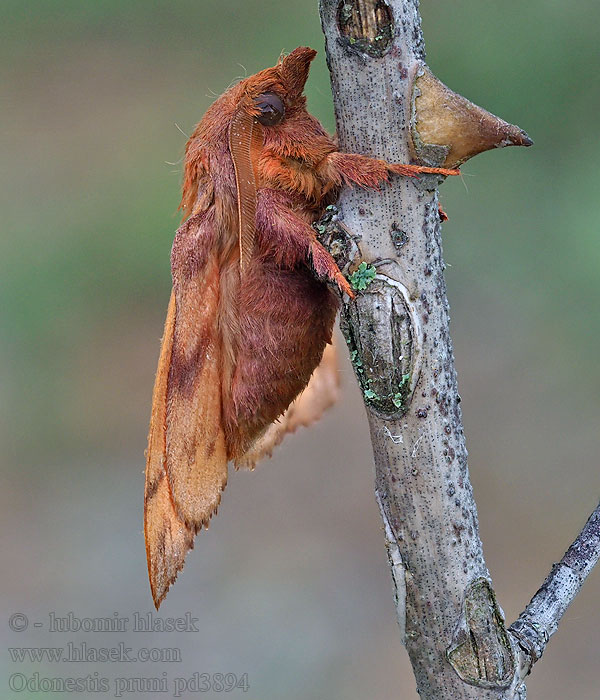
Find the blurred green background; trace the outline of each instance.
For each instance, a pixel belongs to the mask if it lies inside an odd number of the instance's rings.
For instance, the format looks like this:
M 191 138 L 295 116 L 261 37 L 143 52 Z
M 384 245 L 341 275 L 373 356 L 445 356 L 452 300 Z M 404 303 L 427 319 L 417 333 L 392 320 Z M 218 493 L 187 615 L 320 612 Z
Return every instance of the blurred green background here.
M 0 241 L 2 505 L 2 633 L 5 647 L 87 645 L 182 648 L 182 661 L 174 664 L 98 664 L 16 663 L 3 653 L 1 697 L 46 697 L 44 692 L 9 693 L 7 681 L 14 672 L 49 677 L 188 677 L 195 671 L 248 673 L 251 690 L 232 694 L 259 700 L 416 698 L 412 674 L 398 636 L 382 534 L 372 491 L 372 464 L 361 402 L 348 366 L 344 365 L 344 401 L 315 428 L 296 434 L 253 474 L 234 474 L 210 532 L 201 535 L 182 575 L 161 609 L 162 617 L 190 612 L 200 620 L 200 633 L 119 635 L 51 634 L 47 624 L 49 611 L 91 618 L 151 610 L 142 533 L 143 459 L 153 380 L 170 284 L 169 251 L 176 226 L 184 138 L 211 102 L 234 79 L 273 64 L 281 51 L 308 44 L 320 50 L 307 87 L 310 109 L 333 131 L 332 107 L 316 1 L 220 0 L 153 2 L 138 0 L 4 0 L 0 3 L 1 237 Z M 487 153 L 463 166 L 463 176 L 445 184 L 441 196 L 451 220 L 443 227 L 452 325 L 472 474 L 488 563 L 506 616 L 512 621 L 581 527 L 600 496 L 598 460 L 600 249 L 598 218 L 599 4 L 594 0 L 571 4 L 554 0 L 488 2 L 423 0 L 421 7 L 430 67 L 452 88 L 528 131 L 536 146 Z M 595 571 L 529 681 L 530 698 L 599 700 L 600 572 Z M 31 619 L 27 631 L 12 632 L 5 621 L 18 610 Z M 125 697 L 155 697 L 132 687 Z

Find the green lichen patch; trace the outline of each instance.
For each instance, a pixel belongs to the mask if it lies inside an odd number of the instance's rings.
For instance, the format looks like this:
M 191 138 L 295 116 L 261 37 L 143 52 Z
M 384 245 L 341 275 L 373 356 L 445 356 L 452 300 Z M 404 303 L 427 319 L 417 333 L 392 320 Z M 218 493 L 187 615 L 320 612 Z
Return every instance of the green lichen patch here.
M 352 350 L 350 356 L 351 363 L 353 364 L 354 368 L 357 373 L 362 374 L 364 371 L 363 363 L 361 358 L 357 350 Z
M 391 397 L 392 403 L 399 409 L 404 408 L 404 404 L 408 394 L 410 387 L 411 374 L 407 373 L 402 376 L 402 381 L 398 387 L 398 391 Z
M 360 291 L 364 291 L 373 281 L 376 275 L 376 269 L 374 266 L 370 265 L 363 261 L 355 271 L 350 276 L 349 281 L 353 289 Z

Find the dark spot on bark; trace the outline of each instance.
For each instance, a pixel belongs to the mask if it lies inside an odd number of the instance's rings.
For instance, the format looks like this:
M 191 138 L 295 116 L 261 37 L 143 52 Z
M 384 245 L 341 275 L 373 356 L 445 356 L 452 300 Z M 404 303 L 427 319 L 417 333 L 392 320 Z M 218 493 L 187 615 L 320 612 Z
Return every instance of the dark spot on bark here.
M 454 522 L 453 521 L 452 526 L 453 530 L 456 537 L 459 542 L 461 541 L 462 536 L 462 532 L 465 528 L 465 527 L 462 523 Z
M 402 53 L 401 49 L 398 45 L 394 45 L 391 50 L 390 53 L 391 56 L 397 58 L 401 57 Z
M 419 408 L 416 412 L 417 417 L 420 418 L 427 418 L 427 409 L 425 408 Z
M 393 244 L 397 252 L 400 253 L 402 248 L 404 247 L 409 240 L 407 233 L 399 228 L 398 224 L 393 221 L 390 234 Z

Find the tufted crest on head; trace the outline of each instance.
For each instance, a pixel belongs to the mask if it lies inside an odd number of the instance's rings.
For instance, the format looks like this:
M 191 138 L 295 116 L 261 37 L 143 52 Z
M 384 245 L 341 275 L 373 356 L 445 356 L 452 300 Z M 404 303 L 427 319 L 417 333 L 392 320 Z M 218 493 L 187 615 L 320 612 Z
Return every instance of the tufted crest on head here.
M 316 55 L 316 51 L 308 47 L 299 47 L 287 55 L 283 55 L 275 66 L 263 70 L 252 76 L 241 81 L 237 86 L 241 94 L 253 100 L 264 92 L 277 92 L 290 106 L 301 98 L 308 76 L 311 62 Z
M 303 92 L 308 76 L 310 64 L 318 52 L 308 47 L 299 47 L 292 52 L 287 56 L 283 57 L 279 65 L 279 69 L 282 78 L 282 82 L 287 90 L 289 97 L 293 99 L 301 96 Z

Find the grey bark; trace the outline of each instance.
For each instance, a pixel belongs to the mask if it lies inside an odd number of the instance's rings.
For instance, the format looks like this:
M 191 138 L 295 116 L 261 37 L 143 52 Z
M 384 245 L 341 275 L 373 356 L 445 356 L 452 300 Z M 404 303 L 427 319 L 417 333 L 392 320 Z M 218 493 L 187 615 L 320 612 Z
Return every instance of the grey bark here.
M 517 641 L 519 660 L 519 678 L 524 678 L 530 670 L 532 666 L 542 655 L 551 636 L 557 631 L 558 625 L 568 606 L 579 592 L 583 583 L 600 558 L 600 506 L 599 504 L 590 517 L 579 535 L 559 562 L 555 564 L 546 580 L 516 621 L 511 626 L 509 631 Z
M 526 697 L 522 680 L 539 655 L 540 638 L 533 639 L 544 596 L 530 605 L 511 632 L 507 631 L 493 592 L 480 541 L 476 505 L 471 488 L 449 324 L 437 189 L 441 178 L 426 175 L 418 180 L 396 177 L 379 192 L 345 188 L 338 202 L 338 214 L 321 223 L 322 238 L 346 272 L 351 271 L 358 290 L 357 299 L 343 301 L 341 323 L 367 410 L 375 463 L 375 489 L 382 516 L 395 591 L 398 622 L 414 670 L 419 696 L 428 700 Z M 321 15 L 331 78 L 340 150 L 376 156 L 391 162 L 410 163 L 412 145 L 414 82 L 424 69 L 424 47 L 417 0 L 321 0 Z M 361 259 L 374 267 L 355 269 Z M 549 622 L 540 636 L 552 634 Z

